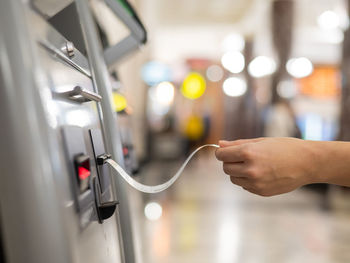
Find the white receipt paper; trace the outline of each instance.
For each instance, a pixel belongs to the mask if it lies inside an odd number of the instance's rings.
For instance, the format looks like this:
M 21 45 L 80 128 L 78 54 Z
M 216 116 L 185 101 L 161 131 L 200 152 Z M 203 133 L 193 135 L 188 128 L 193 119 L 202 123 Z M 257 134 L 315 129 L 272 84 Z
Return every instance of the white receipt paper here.
M 133 179 L 120 165 L 113 160 L 111 159 L 107 159 L 106 161 L 114 170 L 118 172 L 127 183 L 139 191 L 146 193 L 158 193 L 163 191 L 170 187 L 179 177 L 188 163 L 197 152 L 206 147 L 212 147 L 219 148 L 219 146 L 215 144 L 208 144 L 201 146 L 198 148 L 193 152 L 191 154 L 185 161 L 180 168 L 172 178 L 166 182 L 158 185 L 152 186 L 142 184 Z

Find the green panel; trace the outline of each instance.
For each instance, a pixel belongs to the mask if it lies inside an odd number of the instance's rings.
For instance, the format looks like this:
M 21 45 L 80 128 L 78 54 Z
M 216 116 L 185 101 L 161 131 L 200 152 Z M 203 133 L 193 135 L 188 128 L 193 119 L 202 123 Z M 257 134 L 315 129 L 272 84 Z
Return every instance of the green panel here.
M 123 0 L 117 0 L 115 1 L 119 2 L 130 16 L 134 16 L 134 12 L 133 11 L 130 7 L 129 3 L 127 1 Z

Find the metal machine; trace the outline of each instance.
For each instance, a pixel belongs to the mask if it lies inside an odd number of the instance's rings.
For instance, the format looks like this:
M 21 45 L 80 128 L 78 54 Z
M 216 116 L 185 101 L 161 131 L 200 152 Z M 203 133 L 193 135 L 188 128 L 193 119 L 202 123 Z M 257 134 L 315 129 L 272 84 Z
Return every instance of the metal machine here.
M 111 171 L 100 161 L 107 155 L 111 155 L 120 163 L 124 162 L 117 122 L 117 117 L 110 104 L 111 84 L 109 78 L 108 67 L 146 41 L 146 32 L 131 6 L 124 0 L 97 1 L 105 6 L 129 28 L 130 34 L 118 43 L 103 50 L 96 26 L 90 2 L 86 0 L 69 1 L 35 0 L 28 2 L 17 0 L 0 0 L 0 139 L 0 262 L 56 263 L 69 262 L 135 262 L 128 201 L 124 182 L 111 176 Z

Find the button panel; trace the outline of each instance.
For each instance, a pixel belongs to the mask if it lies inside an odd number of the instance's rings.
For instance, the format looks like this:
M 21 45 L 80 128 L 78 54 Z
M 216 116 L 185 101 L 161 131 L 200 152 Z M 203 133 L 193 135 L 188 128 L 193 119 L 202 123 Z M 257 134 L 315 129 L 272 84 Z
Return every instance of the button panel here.
M 92 178 L 95 176 L 96 170 L 91 169 L 93 168 L 91 162 L 93 159 L 92 153 L 88 151 L 84 136 L 87 131 L 80 127 L 76 126 L 67 126 L 62 126 L 62 134 L 67 157 L 70 177 L 72 185 L 73 196 L 75 200 L 76 208 L 79 215 L 81 228 L 83 228 L 87 226 L 89 222 L 98 220 L 96 209 L 94 190 L 94 187 L 91 187 L 92 183 Z
M 75 156 L 74 160 L 75 170 L 77 178 L 77 181 L 80 189 L 80 193 L 84 193 L 89 187 L 89 181 L 91 173 L 90 160 L 88 155 L 83 154 L 79 154 Z

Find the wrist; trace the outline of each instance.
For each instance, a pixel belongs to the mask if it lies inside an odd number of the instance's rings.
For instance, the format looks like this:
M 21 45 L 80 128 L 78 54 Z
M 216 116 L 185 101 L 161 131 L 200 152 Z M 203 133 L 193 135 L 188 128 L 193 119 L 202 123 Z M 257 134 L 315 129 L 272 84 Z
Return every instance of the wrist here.
M 305 174 L 306 184 L 319 183 L 326 183 L 327 181 L 327 177 L 326 179 L 324 172 L 323 174 L 324 169 L 324 165 L 326 162 L 324 154 L 325 153 L 324 148 L 325 147 L 322 147 L 323 142 L 315 141 L 304 141 L 305 143 L 304 151 L 306 155 L 305 159 L 304 160 L 304 168 Z
M 310 163 L 306 165 L 309 167 L 311 183 L 337 183 L 337 177 L 341 176 L 343 168 L 339 163 L 344 159 L 343 152 L 341 147 L 344 143 L 325 141 L 307 141 L 309 156 L 310 154 Z
M 317 172 L 316 176 L 317 182 L 333 184 L 341 185 L 346 186 L 350 186 L 350 173 L 349 175 L 350 168 L 350 164 L 348 161 L 350 154 L 350 142 L 343 142 L 335 141 L 331 142 L 327 141 L 328 142 L 321 142 L 315 143 L 316 147 L 314 147 L 317 152 L 317 163 L 315 164 L 317 168 L 316 172 Z

